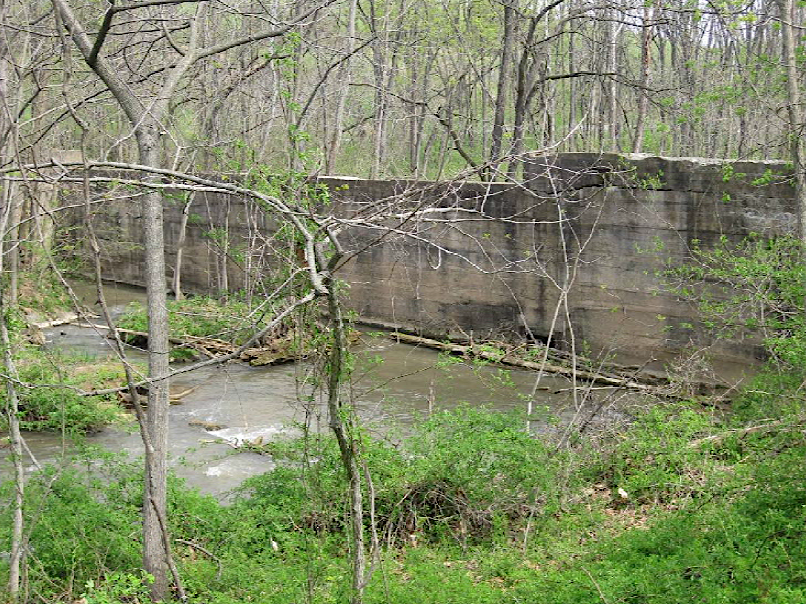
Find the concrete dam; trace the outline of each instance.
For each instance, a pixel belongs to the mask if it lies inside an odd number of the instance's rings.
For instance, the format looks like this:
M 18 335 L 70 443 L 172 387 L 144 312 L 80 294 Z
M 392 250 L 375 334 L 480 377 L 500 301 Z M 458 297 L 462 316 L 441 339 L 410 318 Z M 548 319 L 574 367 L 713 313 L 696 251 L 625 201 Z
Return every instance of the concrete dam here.
M 318 179 L 329 187 L 332 200 L 327 210 L 337 216 L 362 218 L 344 229 L 344 245 L 352 258 L 340 270 L 340 278 L 349 284 L 348 304 L 362 322 L 405 330 L 433 337 L 533 339 L 596 356 L 603 354 L 622 363 L 645 364 L 655 368 L 698 350 L 731 373 L 753 364 L 764 354 L 757 340 L 719 339 L 699 327 L 697 307 L 668 289 L 660 272 L 689 260 L 693 243 L 707 247 L 725 237 L 736 242 L 751 233 L 769 236 L 795 232 L 796 223 L 793 193 L 784 162 L 754 162 L 609 154 L 563 153 L 525 160 L 523 179 L 517 182 L 432 182 L 325 177 Z M 212 293 L 223 288 L 249 287 L 250 271 L 266 254 L 255 244 L 257 231 L 272 228 L 254 202 L 232 194 L 195 193 L 182 247 L 182 281 L 184 290 Z M 142 285 L 140 207 L 130 201 L 110 201 L 94 216 L 103 247 L 105 278 L 134 285 Z M 167 200 L 165 207 L 166 250 L 169 268 L 175 264 L 183 221 L 183 204 Z

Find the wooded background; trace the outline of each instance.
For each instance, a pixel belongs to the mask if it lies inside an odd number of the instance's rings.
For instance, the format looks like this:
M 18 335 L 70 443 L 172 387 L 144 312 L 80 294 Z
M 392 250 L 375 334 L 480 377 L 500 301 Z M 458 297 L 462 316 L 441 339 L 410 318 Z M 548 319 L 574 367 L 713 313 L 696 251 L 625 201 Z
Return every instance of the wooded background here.
M 441 178 L 468 167 L 496 180 L 508 169 L 514 176 L 518 165 L 498 160 L 530 150 L 637 152 L 674 156 L 702 156 L 753 159 L 789 157 L 787 69 L 780 16 L 786 8 L 770 1 L 648 0 L 644 1 L 392 0 L 187 2 L 172 0 L 111 2 L 94 0 L 71 3 L 97 55 L 109 62 L 138 98 L 148 102 L 164 85 L 164 75 L 185 57 L 193 22 L 198 30 L 198 48 L 216 51 L 192 63 L 173 94 L 162 131 L 162 151 L 168 163 L 181 170 L 227 171 L 247 169 L 256 163 L 355 176 Z M 49 0 L 3 0 L 0 4 L 0 95 L 5 161 L 47 161 L 54 150 L 79 149 L 83 130 L 88 157 L 134 162 L 136 151 L 131 125 L 91 67 L 77 58 Z M 282 35 L 261 37 L 267 28 L 282 29 Z

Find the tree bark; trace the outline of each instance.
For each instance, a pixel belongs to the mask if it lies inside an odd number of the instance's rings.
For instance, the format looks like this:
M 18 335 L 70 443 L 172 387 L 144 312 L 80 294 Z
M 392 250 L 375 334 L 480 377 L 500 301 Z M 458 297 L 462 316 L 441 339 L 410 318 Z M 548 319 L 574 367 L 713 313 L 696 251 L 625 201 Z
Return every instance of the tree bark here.
M 515 26 L 516 14 L 514 0 L 505 0 L 504 5 L 501 57 L 494 113 L 494 119 L 491 137 L 490 161 L 495 162 L 500 158 L 503 147 L 503 142 L 506 104 L 507 100 L 515 34 Z
M 9 571 L 8 588 L 12 601 L 17 602 L 20 598 L 23 561 L 25 552 L 24 530 L 24 506 L 25 484 L 22 439 L 19 420 L 19 403 L 17 391 L 13 381 L 6 378 L 6 407 L 5 412 L 9 428 L 12 461 L 14 469 L 14 500 L 12 506 L 12 525 L 11 548 L 9 563 Z M 0 344 L 3 348 L 4 373 L 12 377 L 16 375 L 7 323 L 7 307 L 4 294 L 0 293 Z
M 782 46 L 782 57 L 787 77 L 787 101 L 788 135 L 790 146 L 790 154 L 793 167 L 795 182 L 795 196 L 798 215 L 798 237 L 806 246 L 806 164 L 806 142 L 803 137 L 804 121 L 804 111 L 800 86 L 801 76 L 797 67 L 795 35 L 795 0 L 778 0 L 781 22 Z
M 352 410 L 344 406 L 341 399 L 341 386 L 346 369 L 343 356 L 346 349 L 345 329 L 335 281 L 329 278 L 325 282 L 330 318 L 332 339 L 328 371 L 328 405 L 329 425 L 335 435 L 340 452 L 343 467 L 348 477 L 348 483 L 352 540 L 353 575 L 352 582 L 353 592 L 350 604 L 361 604 L 363 600 L 363 592 L 365 584 L 366 562 L 364 527 L 363 496 L 361 488 L 361 473 L 358 462 L 359 454 L 358 448 L 359 444 L 353 424 L 354 419 Z
M 7 588 L 12 602 L 20 601 L 22 571 L 25 552 L 24 523 L 25 478 L 23 463 L 23 451 L 19 420 L 19 401 L 14 379 L 16 372 L 8 327 L 8 306 L 16 304 L 17 290 L 17 245 L 12 245 L 13 251 L 10 255 L 6 246 L 6 232 L 14 233 L 18 231 L 15 192 L 11 180 L 4 177 L 0 191 L 0 277 L 6 277 L 6 258 L 8 254 L 10 273 L 7 287 L 0 287 L 0 343 L 5 377 L 5 413 L 8 425 L 14 474 L 14 498 L 12 506 L 12 524 L 11 547 Z M 14 130 L 15 126 L 9 118 L 14 112 L 9 99 L 9 50 L 6 36 L 8 32 L 3 29 L 0 33 L 0 142 L 0 163 L 4 164 L 16 154 Z M 0 25 L 5 26 L 9 9 L 8 0 L 0 0 Z
M 5 380 L 6 402 L 4 411 L 8 422 L 12 461 L 14 469 L 14 500 L 12 506 L 12 529 L 9 568 L 8 590 L 13 602 L 19 601 L 20 595 L 22 570 L 25 550 L 24 533 L 24 502 L 25 480 L 23 462 L 23 451 L 19 420 L 19 401 L 16 387 L 13 380 L 16 374 L 7 322 L 9 302 L 7 298 L 7 292 L 0 288 L 0 344 L 2 351 L 4 374 L 8 376 Z M 8 187 L 9 181 L 5 180 L 3 190 L 4 202 L 0 224 L 0 233 L 6 233 L 12 214 Z M 0 237 L 0 274 L 4 273 L 5 265 L 4 258 L 7 253 L 4 237 Z
M 190 213 L 190 209 L 193 202 L 193 193 L 190 193 L 184 206 L 179 231 L 175 260 L 175 264 L 173 273 L 172 286 L 175 299 L 180 300 L 184 299 L 181 284 L 181 274 L 184 248 L 187 232 L 187 227 Z
M 169 353 L 166 279 L 164 245 L 162 195 L 158 192 L 150 192 L 143 197 L 142 207 L 144 238 L 144 267 L 147 297 L 148 329 L 148 368 L 149 388 L 146 427 L 152 450 L 145 467 L 143 522 L 143 569 L 155 578 L 151 588 L 153 600 L 164 600 L 168 593 L 167 553 L 163 539 L 161 522 L 167 515 L 167 462 L 168 440 L 168 393 Z M 160 144 L 158 123 L 145 123 L 136 130 L 139 157 L 142 165 L 156 167 L 160 166 Z M 153 175 L 143 174 L 143 180 L 154 179 Z

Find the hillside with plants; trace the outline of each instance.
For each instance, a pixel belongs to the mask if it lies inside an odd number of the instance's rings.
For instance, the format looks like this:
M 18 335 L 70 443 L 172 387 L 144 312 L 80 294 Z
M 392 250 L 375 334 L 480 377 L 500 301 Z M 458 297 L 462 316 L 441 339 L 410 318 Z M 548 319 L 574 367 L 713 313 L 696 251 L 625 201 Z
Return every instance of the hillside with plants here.
M 803 260 L 806 237 L 806 154 L 802 95 L 804 7 L 791 0 L 744 2 L 528 0 L 109 0 L 5 0 L 0 5 L 0 367 L 6 473 L 0 488 L 0 599 L 10 603 L 376 603 L 798 603 L 806 600 L 803 370 L 806 352 Z M 349 227 L 424 242 L 428 251 L 457 254 L 447 243 L 425 239 L 418 227 L 431 223 L 461 231 L 462 221 L 492 218 L 509 227 L 518 221 L 402 193 L 337 219 L 319 175 L 507 182 L 520 189 L 523 159 L 559 150 L 785 160 L 793 175 L 767 178 L 794 185 L 796 214 L 787 215 L 787 235 L 753 235 L 738 245 L 725 239 L 712 250 L 688 240 L 688 262 L 658 273 L 679 298 L 697 305 L 712 336 L 741 334 L 765 350 L 757 375 L 718 397 L 699 393 L 699 384 L 636 388 L 634 369 L 619 382 L 642 392 L 605 422 L 590 401 L 606 359 L 584 359 L 585 343 L 571 336 L 568 350 L 532 349 L 538 376 L 519 413 L 492 412 L 473 400 L 451 411 L 432 410 L 402 432 L 368 430 L 356 412 L 350 314 L 339 271 L 358 251 L 349 248 Z M 271 457 L 274 469 L 249 479 L 224 502 L 189 489 L 169 468 L 171 379 L 211 367 L 226 368 L 250 349 L 283 338 L 297 363 L 294 403 L 323 410 L 319 426 L 304 421 L 290 437 L 228 444 Z M 114 242 L 143 273 L 145 303 L 118 323 L 105 297 L 100 224 L 113 239 L 125 220 L 109 213 L 109 202 L 126 202 L 142 242 Z M 244 216 L 222 212 L 222 225 L 204 231 L 216 265 L 208 268 L 212 297 L 184 299 L 181 256 L 188 225 L 205 221 L 209 193 L 248 200 Z M 65 321 L 78 322 L 103 340 L 108 361 L 58 353 L 42 332 Z M 542 411 L 536 396 L 550 361 L 567 362 L 573 419 Z M 83 436 L 122 421 L 138 433 L 140 460 L 89 446 Z M 559 298 L 553 317 L 574 332 L 567 296 L 581 258 L 566 250 L 559 276 L 547 275 Z M 57 434 L 57 464 L 39 464 L 28 442 L 42 432 Z M 83 275 L 96 285 L 89 305 L 70 292 L 69 275 Z M 163 212 L 168 205 L 183 209 L 178 232 L 167 235 Z M 246 224 L 249 248 L 230 240 L 229 219 Z M 556 193 L 557 219 L 549 225 L 576 238 Z M 228 281 L 231 265 L 242 271 L 243 289 Z M 482 343 L 489 364 L 502 351 Z M 655 174 L 641 191 L 650 193 L 662 180 Z M 505 273 L 526 261 L 506 257 Z M 524 325 L 529 347 L 540 340 Z

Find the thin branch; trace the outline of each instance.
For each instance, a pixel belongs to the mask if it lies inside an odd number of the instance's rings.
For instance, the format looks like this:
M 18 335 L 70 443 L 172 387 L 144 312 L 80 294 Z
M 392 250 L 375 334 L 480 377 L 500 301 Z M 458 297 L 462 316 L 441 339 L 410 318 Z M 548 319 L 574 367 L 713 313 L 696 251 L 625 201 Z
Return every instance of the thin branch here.
M 110 7 L 107 11 L 97 34 L 94 44 L 86 61 L 89 66 L 94 69 L 97 62 L 98 54 L 111 28 L 113 16 L 114 16 L 115 12 L 114 0 L 108 0 L 110 3 Z
M 324 8 L 339 0 L 325 0 L 325 1 L 308 10 L 301 13 L 294 17 L 291 22 L 283 26 L 234 39 L 203 49 L 198 50 L 193 57 L 195 61 L 247 44 L 274 37 L 280 37 L 299 25 L 307 18 Z
M 147 0 L 143 1 L 125 5 L 119 5 L 109 9 L 115 13 L 130 10 L 134 10 L 151 6 L 172 5 L 191 3 L 197 3 L 204 0 Z

